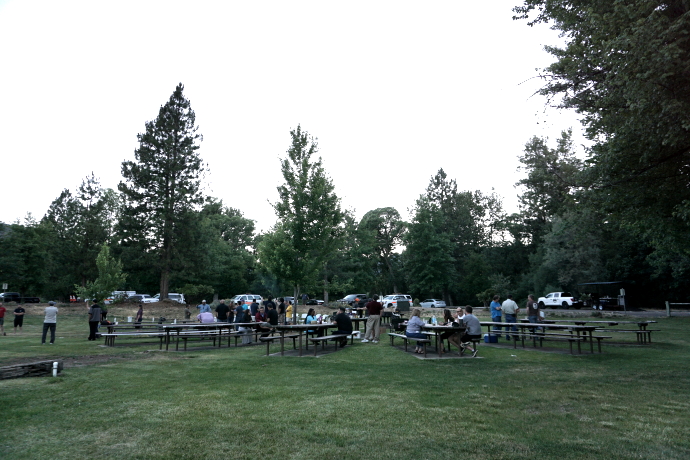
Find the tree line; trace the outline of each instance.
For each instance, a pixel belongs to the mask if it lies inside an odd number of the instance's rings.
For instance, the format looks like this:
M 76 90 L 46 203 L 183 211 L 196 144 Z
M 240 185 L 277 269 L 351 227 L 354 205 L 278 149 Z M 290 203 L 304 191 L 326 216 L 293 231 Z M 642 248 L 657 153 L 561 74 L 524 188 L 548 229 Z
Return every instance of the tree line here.
M 565 129 L 557 140 L 531 137 L 518 157 L 521 165 L 515 179 L 519 194 L 519 212 L 506 214 L 498 194 L 458 190 L 457 183 L 440 168 L 404 218 L 392 207 L 370 210 L 359 220 L 342 206 L 320 156 L 317 140 L 299 126 L 291 131 L 291 142 L 280 164 L 284 182 L 277 188 L 276 223 L 267 233 L 257 233 L 252 220 L 215 198 L 204 195 L 199 183 L 206 170 L 199 151 L 202 138 L 181 83 L 140 135 L 134 161 L 123 161 L 118 191 L 103 188 L 92 174 L 73 191 L 64 189 L 39 221 L 29 215 L 24 221 L 0 225 L 0 277 L 16 291 L 63 299 L 98 276 L 97 256 L 105 244 L 126 277 L 121 289 L 162 293 L 181 291 L 192 296 L 229 295 L 247 292 L 281 295 L 307 293 L 329 300 L 351 292 L 374 293 L 406 292 L 418 298 L 443 298 L 449 304 L 482 304 L 495 294 L 512 294 L 518 299 L 553 291 L 583 292 L 582 283 L 598 281 L 625 281 L 632 302 L 640 306 L 665 300 L 687 301 L 690 246 L 688 235 L 690 140 L 690 76 L 682 63 L 690 62 L 687 34 L 688 4 L 683 1 L 579 2 L 528 0 L 514 10 L 518 20 L 550 23 L 568 39 L 564 48 L 548 48 L 557 61 L 539 74 L 545 80 L 541 93 L 564 108 L 574 108 L 581 114 L 591 144 L 584 159 L 576 156 L 571 131 Z

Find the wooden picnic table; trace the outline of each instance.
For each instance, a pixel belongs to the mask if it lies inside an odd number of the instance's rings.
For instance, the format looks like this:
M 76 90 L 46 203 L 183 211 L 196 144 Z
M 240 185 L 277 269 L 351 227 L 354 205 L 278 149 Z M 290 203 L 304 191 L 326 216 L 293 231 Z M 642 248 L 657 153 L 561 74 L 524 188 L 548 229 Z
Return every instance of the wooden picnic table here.
M 586 341 L 588 333 L 589 338 L 591 353 L 594 353 L 592 332 L 598 328 L 594 325 L 580 325 L 558 324 L 541 322 L 539 323 L 522 323 L 486 322 L 480 322 L 481 325 L 487 327 L 489 336 L 493 335 L 491 327 L 496 326 L 510 327 L 514 326 L 521 329 L 521 331 L 517 333 L 506 329 L 505 335 L 524 334 L 524 329 L 532 329 L 533 331 L 537 328 L 544 328 L 568 331 L 572 335 L 574 331 L 578 338 L 583 337 Z M 514 347 L 516 347 L 516 341 L 514 338 Z M 494 330 L 494 335 L 496 335 L 497 330 Z
M 437 325 L 429 324 L 425 324 L 421 329 L 429 330 L 435 333 L 436 343 L 435 341 L 436 348 L 440 359 L 442 356 L 441 348 L 439 345 L 439 341 L 441 333 L 448 331 L 452 331 L 463 332 L 466 330 L 466 327 L 462 325 L 455 326 Z
M 596 325 L 599 330 L 603 332 L 636 332 L 637 342 L 641 344 L 651 343 L 651 334 L 652 330 L 648 330 L 647 326 L 651 324 L 657 323 L 657 321 L 651 320 L 639 320 L 635 321 L 631 320 L 618 321 L 614 320 L 595 320 L 574 319 L 570 320 L 559 320 L 560 323 L 572 323 L 576 325 L 585 325 L 592 324 Z M 630 330 L 604 329 L 605 326 L 611 327 L 619 325 L 631 325 L 634 324 L 638 326 L 638 331 Z M 550 324 L 555 322 L 552 320 L 544 320 L 540 323 Z M 524 323 L 529 322 L 529 319 L 520 319 L 520 322 Z
M 279 325 L 273 326 L 281 335 L 281 356 L 284 356 L 284 341 L 285 333 L 289 331 L 297 331 L 299 335 L 298 342 L 299 340 L 299 356 L 302 357 L 302 336 L 309 330 L 327 329 L 328 328 L 337 327 L 336 323 L 313 323 L 309 324 L 301 324 Z M 308 350 L 308 343 L 307 348 Z
M 166 341 L 166 351 L 168 351 L 170 340 L 170 332 L 175 330 L 177 339 L 176 344 L 176 350 L 178 350 L 180 333 L 183 330 L 197 329 L 198 330 L 217 330 L 218 332 L 219 348 L 221 345 L 221 337 L 223 329 L 228 329 L 228 332 L 236 326 L 241 327 L 252 327 L 268 325 L 268 323 L 264 322 L 238 323 L 216 322 L 211 323 L 174 324 L 165 324 L 160 327 L 166 332 L 165 343 Z

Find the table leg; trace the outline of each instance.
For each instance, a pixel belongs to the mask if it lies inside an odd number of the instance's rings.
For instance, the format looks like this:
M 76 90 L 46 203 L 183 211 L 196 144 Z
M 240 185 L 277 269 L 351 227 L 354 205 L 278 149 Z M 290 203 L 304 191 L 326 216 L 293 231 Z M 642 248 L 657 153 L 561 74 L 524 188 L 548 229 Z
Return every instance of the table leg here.
M 302 331 L 303 330 L 299 330 L 299 354 L 300 358 L 302 355 L 302 332 L 305 332 L 306 334 L 306 330 Z
M 281 356 L 284 356 L 284 339 L 285 331 L 284 329 L 280 331 L 281 335 Z
M 593 344 L 593 339 L 592 334 L 593 336 L 593 331 L 591 330 L 589 330 L 589 336 L 590 346 L 590 350 L 592 354 L 594 353 Z
M 170 339 L 170 330 L 168 329 L 166 329 L 166 351 L 168 351 Z

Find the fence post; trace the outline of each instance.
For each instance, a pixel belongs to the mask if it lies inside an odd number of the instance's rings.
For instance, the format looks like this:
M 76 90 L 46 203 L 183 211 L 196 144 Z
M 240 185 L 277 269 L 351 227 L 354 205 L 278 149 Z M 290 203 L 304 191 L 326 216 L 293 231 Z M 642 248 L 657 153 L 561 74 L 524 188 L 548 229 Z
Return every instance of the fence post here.
M 670 317 L 671 315 L 670 310 L 670 306 L 669 301 L 667 301 L 665 302 L 666 306 L 667 316 Z

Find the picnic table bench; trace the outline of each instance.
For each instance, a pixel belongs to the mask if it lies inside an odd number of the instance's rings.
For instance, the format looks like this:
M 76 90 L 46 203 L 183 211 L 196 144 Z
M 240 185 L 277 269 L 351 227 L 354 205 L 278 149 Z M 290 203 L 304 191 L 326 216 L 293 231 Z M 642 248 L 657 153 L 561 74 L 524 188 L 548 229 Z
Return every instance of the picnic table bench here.
M 105 345 L 111 347 L 115 347 L 115 339 L 118 337 L 141 337 L 160 338 L 160 348 L 162 351 L 162 346 L 167 333 L 163 332 L 138 332 L 134 331 L 128 332 L 122 331 L 124 332 L 116 332 L 102 333 L 99 335 L 105 339 Z
M 388 334 L 390 338 L 391 342 L 391 346 L 394 346 L 394 341 L 395 337 L 400 338 L 404 341 L 404 348 L 407 353 L 407 349 L 408 341 L 414 341 L 422 344 L 423 352 L 425 358 L 427 357 L 426 350 L 426 345 L 432 341 L 430 339 L 412 338 L 402 334 L 395 333 L 389 332 Z
M 308 337 L 307 340 L 313 342 L 314 348 L 314 356 L 317 356 L 318 345 L 320 342 L 323 350 L 325 350 L 325 343 L 329 340 L 334 340 L 335 344 L 335 349 L 337 350 L 339 342 L 343 340 L 343 339 L 347 342 L 348 335 L 342 334 L 336 335 L 329 335 L 318 337 Z M 353 345 L 353 334 L 350 334 L 351 339 Z
M 283 335 L 285 336 L 277 335 L 267 336 L 258 338 L 260 342 L 265 342 L 267 346 L 267 350 L 266 355 L 269 356 L 270 352 L 270 345 L 273 341 L 277 340 L 281 341 L 281 348 L 283 345 L 284 339 L 293 339 L 293 349 L 297 349 L 296 339 L 300 337 L 300 334 L 292 334 L 290 335 Z

